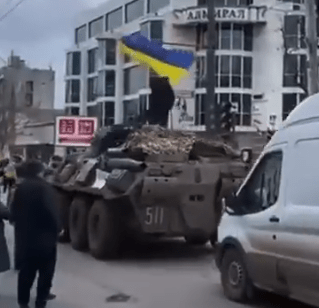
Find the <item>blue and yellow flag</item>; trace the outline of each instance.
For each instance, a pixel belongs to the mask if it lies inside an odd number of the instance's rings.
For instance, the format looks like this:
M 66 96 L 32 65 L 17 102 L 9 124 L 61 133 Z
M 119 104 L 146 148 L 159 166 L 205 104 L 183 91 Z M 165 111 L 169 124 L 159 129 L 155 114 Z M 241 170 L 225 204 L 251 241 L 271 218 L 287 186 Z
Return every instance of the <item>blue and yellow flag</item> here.
M 169 50 L 164 48 L 157 42 L 148 40 L 148 39 L 139 33 L 135 33 L 128 36 L 124 36 L 121 41 L 119 46 L 120 48 L 120 52 L 130 57 L 134 61 L 151 69 L 157 73 L 160 77 L 168 77 L 171 85 L 177 85 L 180 83 L 181 79 L 189 76 L 188 70 L 194 61 L 194 57 L 192 53 L 179 50 Z

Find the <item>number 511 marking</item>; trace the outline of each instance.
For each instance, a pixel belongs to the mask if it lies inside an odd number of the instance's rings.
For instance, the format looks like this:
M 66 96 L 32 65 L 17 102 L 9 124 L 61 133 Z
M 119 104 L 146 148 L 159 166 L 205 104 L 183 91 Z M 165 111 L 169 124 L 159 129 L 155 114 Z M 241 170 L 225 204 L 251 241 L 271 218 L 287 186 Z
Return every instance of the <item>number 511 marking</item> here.
M 162 225 L 164 220 L 164 208 L 162 207 L 147 207 L 146 210 L 146 217 L 145 224 L 148 225 L 158 224 Z

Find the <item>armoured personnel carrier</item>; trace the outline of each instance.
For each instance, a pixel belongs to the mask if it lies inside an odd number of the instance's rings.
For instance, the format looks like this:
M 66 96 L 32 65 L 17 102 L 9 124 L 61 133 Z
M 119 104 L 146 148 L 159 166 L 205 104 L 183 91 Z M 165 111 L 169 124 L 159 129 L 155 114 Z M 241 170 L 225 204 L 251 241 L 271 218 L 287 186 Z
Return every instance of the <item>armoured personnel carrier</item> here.
M 135 130 L 122 126 L 114 126 L 98 132 L 93 140 L 90 148 L 84 153 L 70 155 L 63 160 L 56 159 L 46 173 L 47 180 L 55 186 L 60 196 L 60 210 L 64 230 L 61 240 L 70 241 L 73 248 L 77 250 L 89 250 L 93 256 L 99 259 L 116 258 L 125 245 L 125 240 L 145 235 L 157 237 L 184 237 L 187 243 L 197 245 L 210 241 L 214 245 L 217 235 L 217 226 L 222 212 L 220 199 L 232 190 L 236 180 L 242 180 L 249 170 L 251 153 L 250 149 L 236 150 L 219 141 L 210 141 L 191 133 L 172 131 L 156 126 L 148 126 Z

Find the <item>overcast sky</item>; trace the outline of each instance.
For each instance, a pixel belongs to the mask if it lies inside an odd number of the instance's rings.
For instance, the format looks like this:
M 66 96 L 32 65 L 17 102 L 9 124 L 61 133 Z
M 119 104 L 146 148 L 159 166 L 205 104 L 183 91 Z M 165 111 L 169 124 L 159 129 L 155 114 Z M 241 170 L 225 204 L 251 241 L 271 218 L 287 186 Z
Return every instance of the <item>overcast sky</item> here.
M 108 0 L 24 0 L 16 9 L 7 15 L 0 23 L 0 66 L 4 65 L 2 59 L 7 60 L 12 50 L 24 60 L 26 60 L 27 65 L 33 68 L 47 68 L 51 65 L 56 72 L 56 87 L 55 104 L 56 108 L 63 108 L 64 100 L 64 83 L 63 79 L 65 71 L 65 50 L 71 46 L 74 35 L 73 23 L 75 18 L 78 13 L 87 8 L 93 7 Z M 20 0 L 0 0 L 0 18 L 16 5 Z

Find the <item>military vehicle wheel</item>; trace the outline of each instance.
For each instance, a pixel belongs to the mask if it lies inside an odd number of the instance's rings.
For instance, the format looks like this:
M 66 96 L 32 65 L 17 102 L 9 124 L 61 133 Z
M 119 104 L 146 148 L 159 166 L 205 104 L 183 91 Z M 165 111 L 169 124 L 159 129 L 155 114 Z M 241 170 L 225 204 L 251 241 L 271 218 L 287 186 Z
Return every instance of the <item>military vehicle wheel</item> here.
M 119 252 L 120 248 L 121 238 L 118 219 L 118 216 L 110 206 L 108 206 L 104 200 L 96 200 L 93 205 L 91 209 L 89 214 L 88 225 L 88 230 L 89 246 L 92 256 L 98 259 L 113 259 L 118 257 Z
M 255 290 L 249 278 L 243 258 L 242 254 L 238 250 L 234 248 L 230 248 L 225 251 L 222 262 L 221 271 L 221 279 L 224 292 L 225 296 L 229 299 L 236 302 L 245 302 L 248 298 L 252 298 Z
M 72 202 L 70 209 L 69 222 L 69 226 L 71 242 L 72 247 L 76 250 L 82 251 L 87 249 L 88 245 L 87 228 L 87 223 L 89 211 L 89 205 L 83 196 L 76 196 Z
M 209 240 L 209 238 L 201 236 L 185 236 L 186 243 L 190 245 L 205 245 Z

